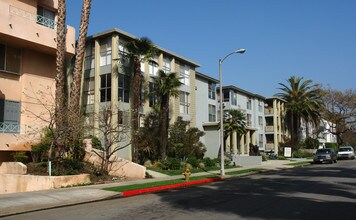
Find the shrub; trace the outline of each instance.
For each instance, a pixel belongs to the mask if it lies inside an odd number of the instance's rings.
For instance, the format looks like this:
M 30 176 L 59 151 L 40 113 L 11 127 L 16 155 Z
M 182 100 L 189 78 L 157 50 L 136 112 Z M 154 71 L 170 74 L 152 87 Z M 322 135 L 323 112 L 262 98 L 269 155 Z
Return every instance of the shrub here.
M 181 166 L 180 161 L 179 159 L 175 158 L 167 158 L 166 160 L 162 161 L 162 167 L 160 168 L 167 170 L 176 170 L 180 169 Z
M 339 149 L 339 147 L 337 143 L 332 143 L 329 142 L 325 143 L 325 148 L 332 148 L 336 151 L 340 150 Z
M 294 158 L 308 158 L 313 157 L 313 153 L 308 152 L 300 150 L 295 150 L 297 151 L 294 151 L 292 155 L 293 155 Z
M 28 155 L 27 157 L 26 152 L 22 151 L 17 151 L 11 155 L 13 156 L 13 157 L 16 162 L 20 162 L 25 163 L 28 161 Z
M 193 168 L 197 168 L 199 165 L 199 160 L 198 159 L 194 157 L 191 157 L 187 159 L 187 163 L 191 164 Z
M 207 167 L 215 167 L 216 165 L 216 161 L 215 161 L 212 159 L 208 157 L 204 158 L 202 161 L 205 165 Z
M 266 154 L 262 154 L 262 161 L 267 161 L 268 160 L 268 156 Z
M 316 139 L 309 137 L 305 139 L 305 147 L 308 149 L 317 149 L 319 145 L 319 141 Z

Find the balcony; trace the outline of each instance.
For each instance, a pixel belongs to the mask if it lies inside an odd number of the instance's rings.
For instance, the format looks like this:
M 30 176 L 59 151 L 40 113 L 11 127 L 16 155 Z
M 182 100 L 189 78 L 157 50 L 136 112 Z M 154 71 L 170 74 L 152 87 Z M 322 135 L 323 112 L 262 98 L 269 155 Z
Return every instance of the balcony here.
M 274 111 L 274 109 L 272 108 L 265 108 L 264 112 L 266 116 L 267 115 L 273 115 Z
M 0 122 L 0 133 L 20 133 L 20 124 L 16 123 Z
M 0 8 L 2 9 L 2 13 L 0 13 L 0 35 L 5 42 L 16 46 L 30 49 L 55 55 L 56 47 L 56 24 L 54 20 L 46 17 L 41 16 L 36 14 L 37 8 L 26 3 L 18 2 L 14 2 L 14 6 L 8 3 L 12 1 L 0 1 Z M 73 55 L 75 50 L 75 29 L 67 25 L 66 50 L 67 53 Z
M 265 132 L 274 132 L 274 126 L 272 125 L 270 126 L 265 126 Z

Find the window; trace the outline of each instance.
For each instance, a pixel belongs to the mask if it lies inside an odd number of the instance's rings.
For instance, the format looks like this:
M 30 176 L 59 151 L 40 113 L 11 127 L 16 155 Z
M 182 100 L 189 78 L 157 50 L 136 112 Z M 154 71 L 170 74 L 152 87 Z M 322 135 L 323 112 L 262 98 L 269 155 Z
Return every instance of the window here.
M 190 84 L 190 69 L 188 65 L 181 65 L 180 68 L 179 76 L 180 78 L 180 82 L 185 85 L 189 86 Z
M 0 98 L 0 133 L 19 133 L 20 131 L 20 120 L 21 106 L 20 102 L 7 100 L 1 100 Z
M 54 29 L 55 23 L 55 14 L 54 12 L 42 7 L 43 6 L 37 6 L 37 23 L 44 26 Z
M 163 70 L 166 74 L 167 73 L 171 72 L 171 61 L 168 57 L 164 57 L 163 62 Z
M 20 74 L 21 58 L 21 50 L 16 48 L 11 47 L 3 44 L 0 44 L 0 71 L 5 71 L 7 72 Z
M 100 76 L 100 102 L 106 102 L 111 101 L 111 73 L 107 74 L 105 74 Z
M 262 116 L 258 116 L 258 121 L 259 125 L 261 128 L 262 130 L 263 122 L 263 117 Z
M 111 38 L 110 37 L 103 39 L 100 43 L 100 66 L 110 65 L 111 64 L 112 56 L 112 47 Z
M 83 91 L 84 101 L 84 105 L 87 105 L 94 104 L 94 77 L 89 77 L 91 78 L 85 78 L 84 80 Z
M 232 97 L 231 102 L 232 105 L 237 106 L 237 94 L 236 93 L 232 93 Z
M 152 76 L 158 76 L 159 65 L 158 64 L 158 59 L 156 58 L 150 61 L 149 62 L 149 75 Z
M 129 124 L 129 112 L 125 111 L 118 111 L 118 124 L 121 125 L 128 126 Z
M 265 135 L 261 134 L 259 136 L 259 148 L 263 148 L 263 142 L 264 136 Z
M 211 99 L 215 99 L 216 93 L 216 84 L 214 83 L 209 83 L 208 86 L 208 97 Z
M 258 108 L 259 112 L 262 112 L 263 110 L 263 103 L 264 102 L 260 101 L 259 102 Z
M 129 103 L 129 101 L 130 85 L 129 76 L 122 74 L 118 74 L 118 93 L 119 101 L 126 102 L 124 103 Z
M 129 67 L 129 60 L 127 54 L 128 56 L 128 50 L 124 47 L 125 43 L 125 41 L 121 39 L 119 41 L 119 63 L 125 67 Z
M 247 105 L 247 109 L 250 110 L 251 110 L 251 107 L 252 103 L 251 98 L 248 98 Z
M 85 56 L 85 62 L 84 66 L 85 70 L 94 69 L 95 61 L 94 63 L 95 59 L 95 44 L 93 43 L 88 43 L 90 44 L 86 45 Z
M 209 122 L 215 122 L 216 120 L 216 106 L 214 105 L 210 105 L 209 103 L 208 107 L 209 113 Z
M 180 114 L 188 114 L 189 106 L 189 93 L 184 92 L 180 92 Z
M 251 127 L 252 125 L 252 115 L 251 114 L 247 114 L 247 126 Z
M 153 82 L 149 82 L 149 94 L 150 92 L 149 101 L 149 107 L 153 107 L 157 102 L 157 98 L 155 94 L 154 96 L 152 93 L 154 91 L 155 85 Z
M 225 102 L 229 102 L 230 100 L 230 92 L 228 91 L 224 91 L 226 92 L 223 92 L 224 97 L 223 101 Z

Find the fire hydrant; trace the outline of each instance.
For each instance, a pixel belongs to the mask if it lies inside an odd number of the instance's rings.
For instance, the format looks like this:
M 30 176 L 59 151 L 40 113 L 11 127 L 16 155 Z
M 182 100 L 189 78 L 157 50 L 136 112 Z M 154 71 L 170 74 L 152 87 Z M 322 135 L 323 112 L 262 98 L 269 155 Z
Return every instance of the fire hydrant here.
M 191 174 L 190 169 L 187 167 L 189 166 L 185 166 L 184 173 L 183 174 L 185 177 L 185 181 L 189 181 L 189 178 Z

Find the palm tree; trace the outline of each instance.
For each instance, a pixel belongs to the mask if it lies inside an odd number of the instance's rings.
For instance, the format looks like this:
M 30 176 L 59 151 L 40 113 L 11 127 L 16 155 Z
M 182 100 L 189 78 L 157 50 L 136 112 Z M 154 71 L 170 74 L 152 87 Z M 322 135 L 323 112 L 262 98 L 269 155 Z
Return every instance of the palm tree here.
M 137 139 L 138 141 L 139 118 L 139 108 L 141 103 L 140 96 L 140 88 L 142 83 L 141 70 L 141 61 L 150 59 L 154 56 L 155 52 L 155 48 L 151 40 L 144 37 L 140 39 L 134 39 L 126 43 L 125 47 L 128 51 L 128 57 L 130 60 L 130 64 L 133 69 L 133 74 L 132 89 L 133 87 L 132 96 L 132 100 L 131 104 L 132 114 L 131 120 L 132 124 L 132 151 L 133 161 L 138 162 L 138 146 Z
M 57 148 L 59 156 L 63 153 L 64 149 L 64 145 L 63 141 L 66 139 L 63 131 L 65 130 L 66 125 L 66 117 L 65 117 L 67 102 L 65 88 L 65 55 L 66 47 L 65 49 L 66 41 L 66 0 L 58 0 L 58 8 L 57 31 L 57 36 L 56 43 L 57 41 L 56 60 L 56 75 L 55 80 L 56 84 L 55 99 L 55 113 L 56 133 L 54 139 L 54 143 Z
M 246 116 L 244 112 L 240 110 L 232 109 L 230 109 L 226 115 L 226 116 L 224 119 L 224 139 L 225 143 L 228 137 L 233 135 L 235 131 L 237 133 L 239 137 L 245 134 L 246 132 Z
M 303 80 L 303 77 L 292 76 L 287 80 L 288 84 L 279 83 L 282 87 L 278 88 L 284 92 L 275 94 L 286 101 L 285 108 L 286 106 L 286 124 L 289 129 L 291 133 L 291 140 L 292 144 L 297 145 L 300 140 L 300 134 L 301 120 L 305 121 L 307 125 L 310 121 L 315 127 L 320 120 L 320 115 L 318 111 L 322 106 L 321 97 L 321 90 L 319 84 L 313 84 L 311 80 Z
M 74 67 L 73 74 L 73 81 L 70 96 L 70 106 L 69 110 L 70 112 L 69 119 L 71 124 L 70 127 L 71 136 L 71 141 L 78 140 L 80 135 L 80 131 L 78 131 L 77 127 L 80 117 L 81 112 L 79 107 L 80 105 L 80 94 L 82 75 L 82 69 L 84 58 L 85 45 L 87 32 L 88 28 L 90 11 L 91 5 L 92 0 L 83 0 L 80 25 L 79 31 L 79 35 L 76 47 L 76 51 Z
M 169 118 L 169 105 L 170 97 L 179 97 L 179 91 L 178 89 L 181 83 L 176 73 L 170 72 L 172 73 L 166 73 L 161 69 L 158 74 L 158 77 L 154 79 L 154 90 L 153 94 L 157 99 L 159 107 L 161 114 L 161 158 L 162 160 L 166 159 L 167 153 L 168 140 Z

